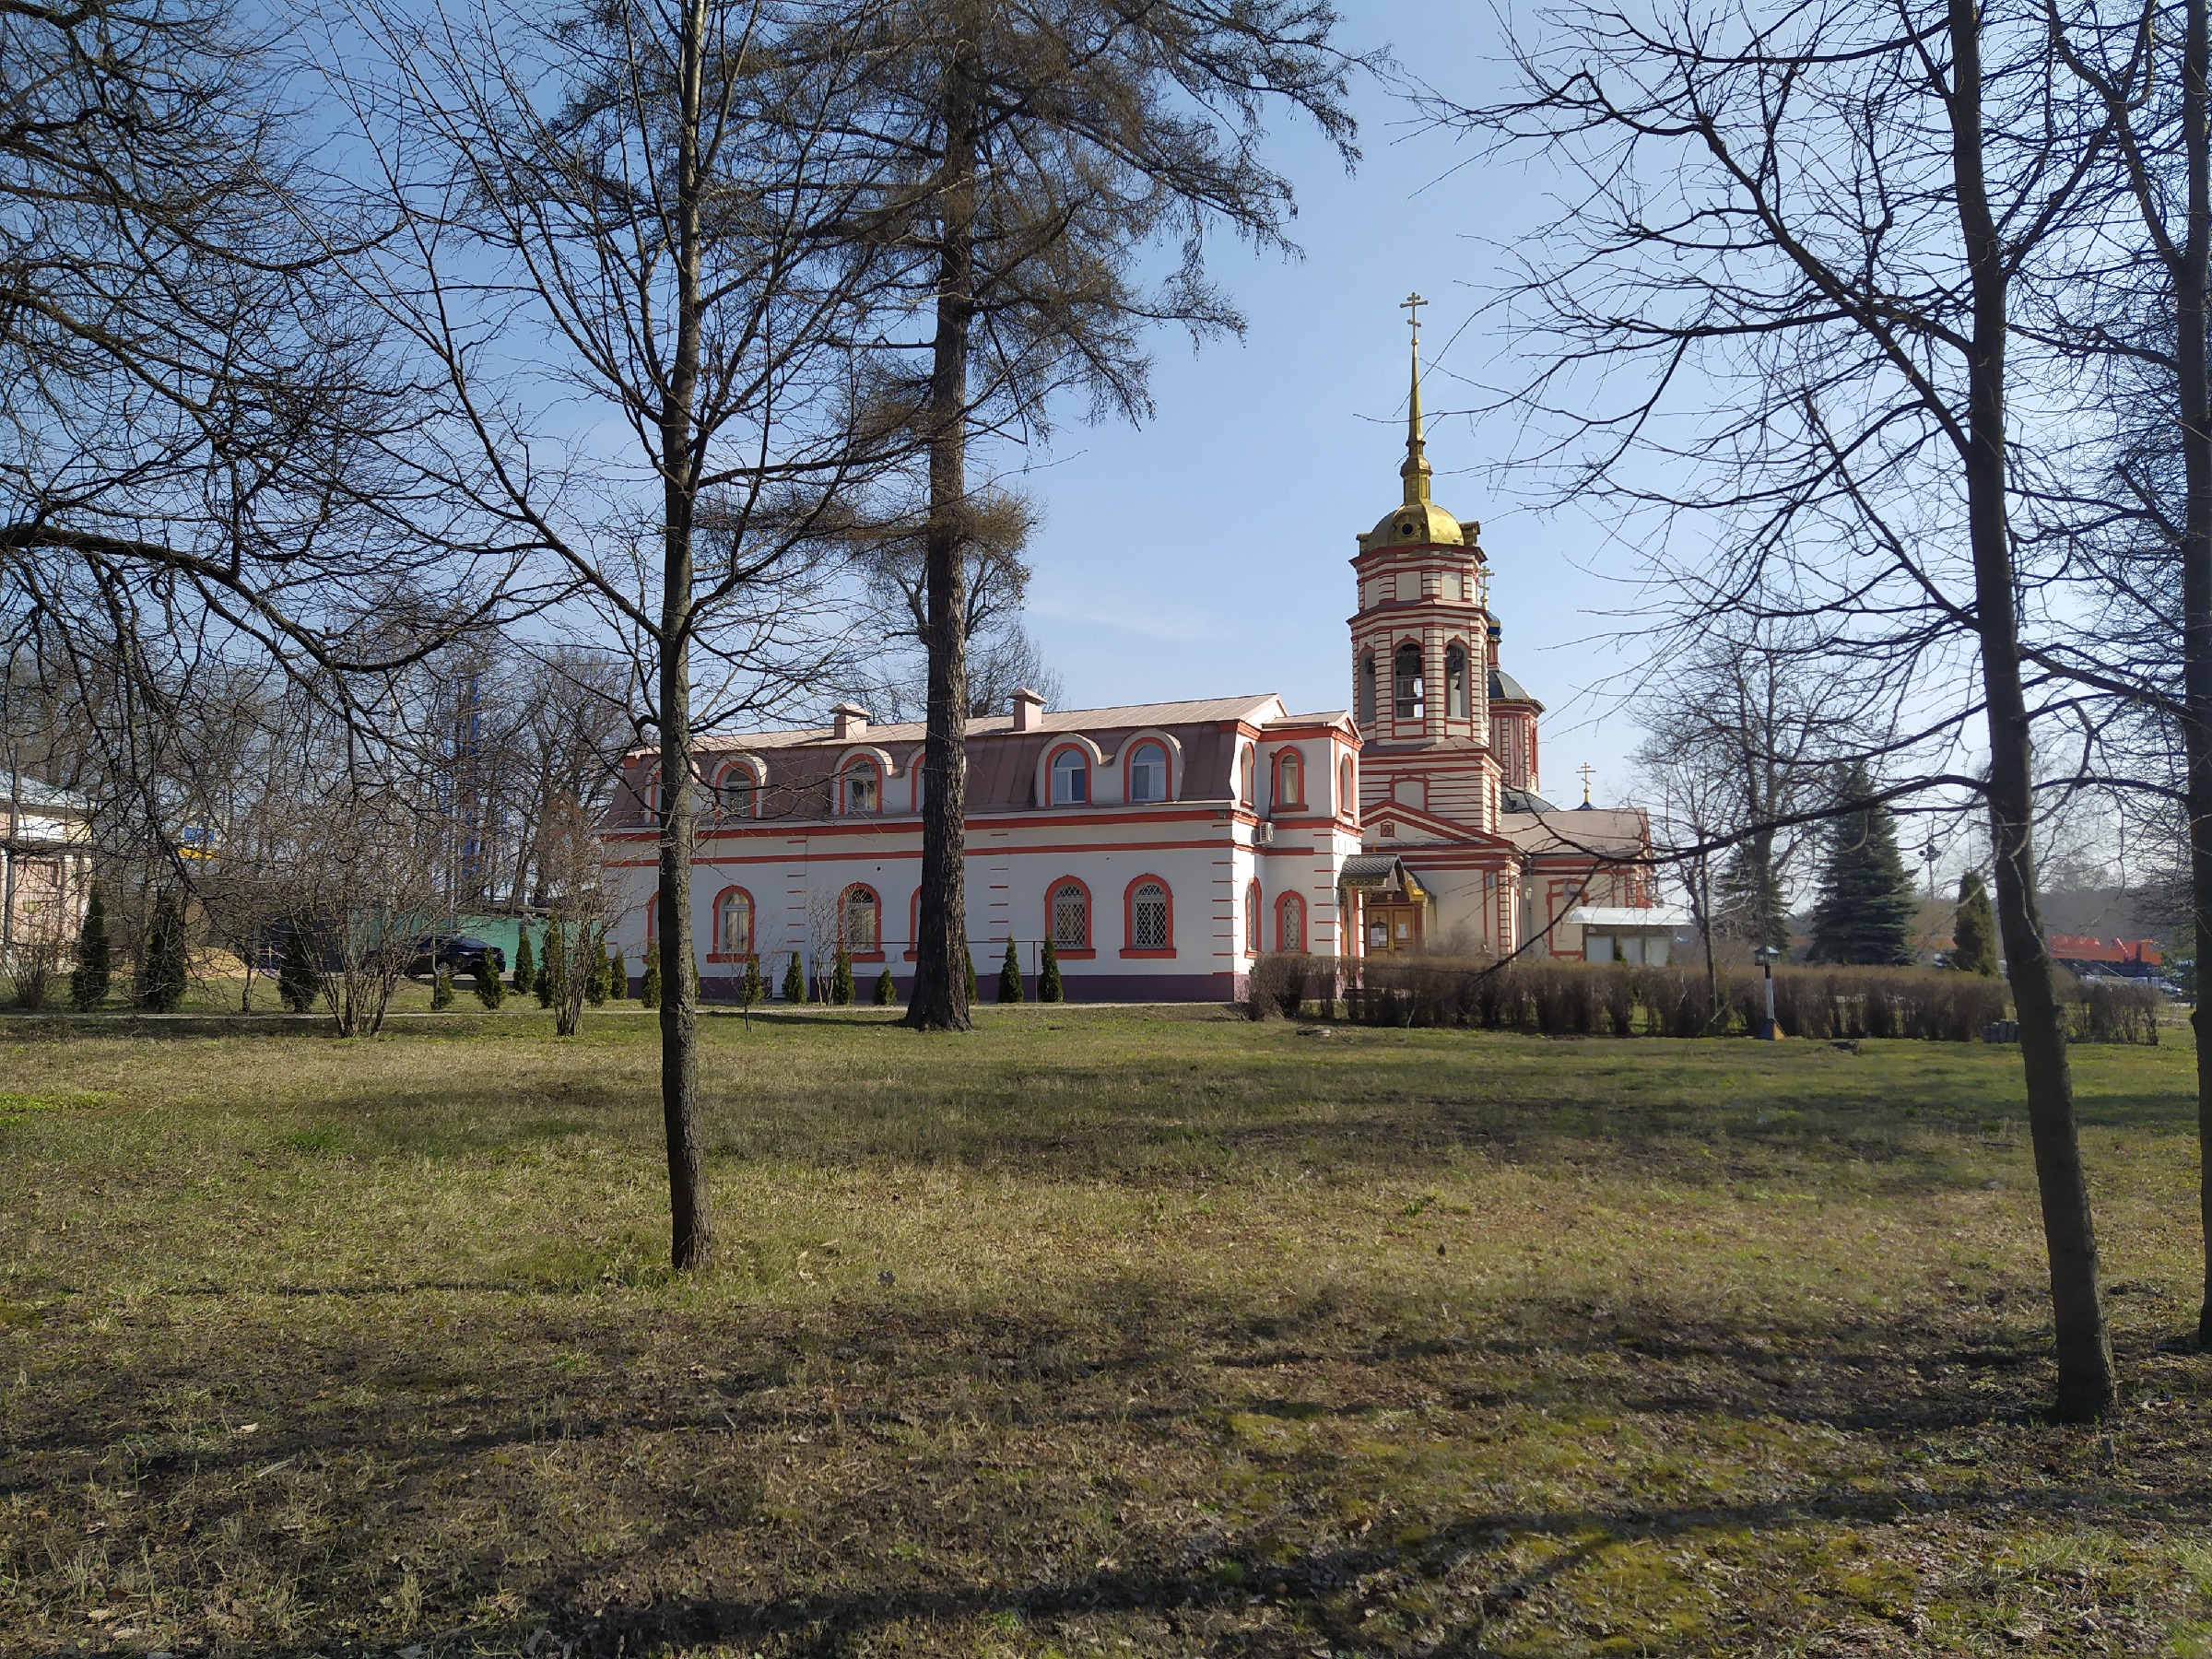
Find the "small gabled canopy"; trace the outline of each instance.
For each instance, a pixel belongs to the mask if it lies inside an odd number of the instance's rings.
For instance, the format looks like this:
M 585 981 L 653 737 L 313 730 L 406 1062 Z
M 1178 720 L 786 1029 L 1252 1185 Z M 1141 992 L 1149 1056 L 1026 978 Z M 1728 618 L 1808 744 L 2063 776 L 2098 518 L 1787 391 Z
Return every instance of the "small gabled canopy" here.
M 1360 853 L 1348 856 L 1340 867 L 1339 886 L 1349 888 L 1400 894 L 1410 900 L 1426 899 L 1425 890 L 1394 853 Z

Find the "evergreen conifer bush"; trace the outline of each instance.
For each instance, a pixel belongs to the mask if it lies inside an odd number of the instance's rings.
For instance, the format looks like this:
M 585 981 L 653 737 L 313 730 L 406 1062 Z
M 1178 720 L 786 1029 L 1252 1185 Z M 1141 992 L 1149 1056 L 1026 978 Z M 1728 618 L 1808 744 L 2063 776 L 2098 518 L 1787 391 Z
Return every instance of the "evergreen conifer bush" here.
M 431 994 L 431 1007 L 433 1011 L 442 1011 L 451 1007 L 456 997 L 450 966 L 441 964 L 434 978 Z
M 964 942 L 963 948 L 964 976 L 966 999 L 970 1006 L 975 1006 L 979 996 L 978 979 L 971 948 Z
M 1988 978 L 1996 977 L 1998 968 L 1995 926 L 1991 900 L 1983 878 L 1978 872 L 1969 871 L 1960 879 L 1954 927 L 1954 947 L 1947 959 L 1949 968 Z
M 1057 1004 L 1065 1001 L 1065 989 L 1053 941 L 1049 935 L 1042 943 L 1038 999 L 1041 1003 Z
M 187 969 L 183 921 L 181 904 L 172 893 L 165 891 L 158 897 L 147 933 L 135 986 L 135 1000 L 140 1007 L 155 1013 L 172 1013 L 180 1006 L 185 992 Z
M 513 988 L 519 993 L 527 993 L 535 989 L 536 982 L 536 967 L 529 927 L 525 922 L 518 925 L 518 945 L 513 966 Z
M 766 1000 L 767 990 L 757 955 L 748 955 L 739 987 L 739 1000 L 741 1007 L 748 1010 Z
M 475 992 L 479 1001 L 487 1010 L 495 1011 L 501 1007 L 507 994 L 503 980 L 491 964 L 491 959 L 488 956 L 481 959 L 475 972 Z
M 608 996 L 616 1000 L 627 1000 L 629 995 L 627 961 L 622 952 L 618 950 L 611 954 L 606 984 Z
M 1917 909 L 1911 880 L 1897 845 L 1894 816 L 1886 806 L 1871 801 L 1877 788 L 1864 764 L 1854 764 L 1844 776 L 1839 794 L 1851 808 L 1833 821 L 1828 837 L 1828 861 L 1813 914 L 1810 961 L 1852 966 L 1908 966 L 1914 961 L 1913 937 Z
M 656 1008 L 660 1006 L 663 982 L 658 951 L 649 948 L 642 971 L 640 998 L 641 1006 L 649 1009 Z
M 79 1012 L 90 1012 L 100 1006 L 109 995 L 112 975 L 110 946 L 101 887 L 96 882 L 92 885 L 77 946 L 76 962 L 70 980 L 71 1006 Z
M 606 947 L 604 931 L 594 930 L 593 959 L 585 987 L 586 1003 L 594 1007 L 604 1006 L 609 995 L 608 987 L 612 966 Z
M 550 1009 L 559 994 L 560 981 L 565 969 L 566 945 L 562 924 L 556 923 L 547 930 L 543 957 L 536 972 L 535 989 L 540 1007 Z
M 887 966 L 880 973 L 876 982 L 873 994 L 874 1005 L 880 1006 L 894 1006 L 897 1001 L 895 985 L 889 970 Z
M 1002 1004 L 1018 1004 L 1025 1000 L 1023 979 L 1015 941 L 1009 936 L 1000 972 L 997 990 L 997 1001 Z
M 320 975 L 313 955 L 312 940 L 308 931 L 295 923 L 288 931 L 278 980 L 278 992 L 281 1003 L 288 1011 L 297 1014 L 310 1012 L 320 992 Z
M 807 1000 L 807 989 L 805 976 L 802 971 L 798 952 L 793 951 L 781 986 L 781 995 L 787 1003 L 803 1004 Z
M 856 991 L 850 952 L 841 946 L 836 951 L 830 990 L 830 1002 L 837 1006 L 851 1006 L 856 1001 Z

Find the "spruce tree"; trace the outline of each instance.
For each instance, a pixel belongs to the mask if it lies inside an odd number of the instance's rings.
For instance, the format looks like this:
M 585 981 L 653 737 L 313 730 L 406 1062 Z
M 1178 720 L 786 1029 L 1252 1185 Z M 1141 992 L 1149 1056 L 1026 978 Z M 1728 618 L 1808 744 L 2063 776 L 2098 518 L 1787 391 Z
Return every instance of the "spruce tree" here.
M 1847 965 L 1910 965 L 1915 959 L 1913 936 L 1917 908 L 1911 877 L 1897 846 L 1894 817 L 1886 806 L 1870 801 L 1876 789 L 1864 765 L 1854 765 L 1844 778 L 1839 796 L 1851 808 L 1834 820 L 1828 839 L 1828 861 L 1812 919 L 1812 961 Z
M 1023 980 L 1015 941 L 1009 935 L 998 982 L 997 1001 L 1002 1004 L 1018 1004 L 1025 1001 Z
M 320 976 L 314 958 L 312 935 L 306 928 L 295 923 L 288 929 L 279 972 L 278 990 L 281 1003 L 288 1011 L 297 1014 L 306 1013 L 312 1009 L 320 992 Z
M 972 1007 L 978 1002 L 978 981 L 971 949 L 963 942 L 963 956 L 966 998 L 967 1006 Z
M 135 999 L 141 1007 L 155 1013 L 173 1013 L 182 1001 L 186 983 L 186 952 L 182 908 L 174 895 L 165 891 L 158 897 L 147 928 L 138 972 Z
M 641 979 L 640 1001 L 642 1006 L 649 1009 L 656 1009 L 661 1004 L 662 980 L 658 950 L 648 949 Z
M 561 978 L 566 967 L 566 945 L 563 927 L 556 922 L 546 932 L 543 956 L 537 969 L 535 988 L 540 1008 L 551 1009 L 559 994 Z
M 897 1001 L 896 989 L 889 968 L 886 967 L 879 975 L 874 988 L 873 998 L 875 1005 L 880 1006 L 894 1006 Z
M 607 995 L 616 1000 L 628 1000 L 629 995 L 628 969 L 625 955 L 618 949 L 611 954 L 605 985 Z
M 504 982 L 498 971 L 492 966 L 488 955 L 481 959 L 475 972 L 475 989 L 477 998 L 487 1010 L 495 1011 L 501 1007 L 507 994 Z
M 97 881 L 91 887 L 88 908 L 81 925 L 76 955 L 76 964 L 70 977 L 71 1006 L 78 1012 L 90 1012 L 100 1006 L 109 995 L 112 975 L 110 946 L 101 889 Z
M 838 1006 L 851 1006 L 855 1002 L 856 991 L 850 952 L 841 946 L 836 952 L 830 988 L 830 1002 Z
M 609 979 L 612 968 L 603 931 L 594 930 L 593 958 L 585 987 L 586 1002 L 594 1007 L 602 1006 L 607 1000 Z
M 1951 969 L 1994 978 L 1997 972 L 1996 932 L 1992 905 L 1984 882 L 1979 873 L 1970 870 L 1960 879 L 1954 927 L 1955 945 L 1947 960 Z
M 782 999 L 791 1004 L 802 1004 L 807 1000 L 806 982 L 801 968 L 799 954 L 794 950 L 782 983 L 781 992 Z
M 433 1011 L 442 1011 L 451 1007 L 455 998 L 455 994 L 450 965 L 440 964 L 434 979 L 431 994 L 431 1007 Z
M 513 987 L 518 992 L 527 994 L 535 989 L 536 982 L 536 968 L 529 928 L 526 923 L 518 924 L 518 945 L 513 966 Z
M 1065 988 L 1053 941 L 1049 935 L 1042 942 L 1038 1000 L 1041 1003 L 1062 1003 L 1065 999 Z

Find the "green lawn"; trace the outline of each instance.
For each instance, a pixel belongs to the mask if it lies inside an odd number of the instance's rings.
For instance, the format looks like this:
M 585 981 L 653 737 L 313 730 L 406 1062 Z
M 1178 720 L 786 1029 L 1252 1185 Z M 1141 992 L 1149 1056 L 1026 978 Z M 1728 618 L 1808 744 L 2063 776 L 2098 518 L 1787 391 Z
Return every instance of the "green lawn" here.
M 2183 1029 L 2161 1049 L 2075 1051 L 2127 1409 L 2096 1429 L 2042 1424 L 2048 1318 L 2015 1051 L 1898 1042 L 1834 1047 L 1253 1027 L 1224 1014 L 986 1008 L 974 1036 L 918 1040 L 869 1011 L 706 1022 L 704 1065 L 720 1257 L 695 1281 L 668 1277 L 652 1022 L 606 1017 L 564 1043 L 540 1015 L 402 1021 L 376 1042 L 342 1044 L 307 1024 L 0 1021 L 0 1653 L 1079 1654 L 2212 1653 L 2212 1359 L 2188 1351 L 2197 1265 L 2192 1055 Z

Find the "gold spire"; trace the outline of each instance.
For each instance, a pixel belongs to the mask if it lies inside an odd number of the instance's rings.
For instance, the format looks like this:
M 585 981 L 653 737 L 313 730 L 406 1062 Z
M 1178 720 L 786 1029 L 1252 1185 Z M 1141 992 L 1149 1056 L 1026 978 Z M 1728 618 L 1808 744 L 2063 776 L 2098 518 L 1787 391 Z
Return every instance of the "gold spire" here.
M 1401 467 L 1405 505 L 1417 505 L 1430 501 L 1431 469 L 1426 458 L 1420 394 L 1418 344 L 1418 308 L 1428 302 L 1416 292 L 1399 305 L 1408 311 L 1412 332 L 1411 381 L 1407 436 L 1407 458 Z

